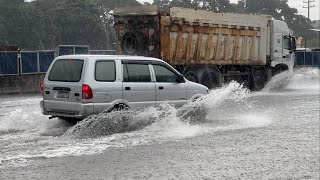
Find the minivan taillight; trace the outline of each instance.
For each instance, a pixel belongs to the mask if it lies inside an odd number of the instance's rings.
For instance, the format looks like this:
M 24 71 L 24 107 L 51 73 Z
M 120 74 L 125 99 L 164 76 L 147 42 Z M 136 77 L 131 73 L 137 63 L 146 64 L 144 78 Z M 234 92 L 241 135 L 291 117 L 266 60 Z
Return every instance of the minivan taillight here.
M 93 94 L 92 90 L 90 86 L 86 84 L 83 84 L 82 87 L 82 98 L 85 99 L 92 99 L 93 98 Z
M 40 83 L 40 88 L 42 96 L 44 93 L 44 83 Z

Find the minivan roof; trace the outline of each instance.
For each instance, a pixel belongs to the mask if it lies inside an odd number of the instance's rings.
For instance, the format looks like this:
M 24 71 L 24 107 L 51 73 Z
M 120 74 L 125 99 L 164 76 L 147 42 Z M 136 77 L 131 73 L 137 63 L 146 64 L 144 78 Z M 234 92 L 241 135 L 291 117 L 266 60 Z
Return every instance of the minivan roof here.
M 151 57 L 138 56 L 120 55 L 100 55 L 82 54 L 79 54 L 75 55 L 64 55 L 56 57 L 59 59 L 64 59 L 68 58 L 73 59 L 84 59 L 93 57 L 96 58 L 116 59 L 127 60 L 149 60 L 160 61 L 164 61 L 159 59 Z

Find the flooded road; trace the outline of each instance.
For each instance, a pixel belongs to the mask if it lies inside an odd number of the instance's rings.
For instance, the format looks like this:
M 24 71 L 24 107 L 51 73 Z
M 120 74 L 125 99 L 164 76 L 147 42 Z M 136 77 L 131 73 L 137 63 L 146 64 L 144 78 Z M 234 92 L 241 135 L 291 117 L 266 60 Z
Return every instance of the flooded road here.
M 165 104 L 157 108 L 153 107 L 137 112 L 129 112 L 102 114 L 90 117 L 75 125 L 70 124 L 57 118 L 50 120 L 41 114 L 39 103 L 41 96 L 2 96 L 0 100 L 0 179 L 157 179 L 319 179 L 319 167 L 320 92 L 319 85 L 320 77 L 318 69 L 300 69 L 293 72 L 282 73 L 274 77 L 261 92 L 250 92 L 237 83 L 232 82 L 219 89 L 211 91 L 203 100 L 188 104 L 178 110 Z

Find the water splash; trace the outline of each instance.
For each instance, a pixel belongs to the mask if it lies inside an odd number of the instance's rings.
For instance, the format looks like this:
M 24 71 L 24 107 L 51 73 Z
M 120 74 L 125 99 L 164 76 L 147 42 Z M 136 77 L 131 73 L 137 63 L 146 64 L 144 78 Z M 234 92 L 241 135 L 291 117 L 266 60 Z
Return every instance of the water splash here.
M 153 124 L 153 130 L 157 132 L 160 128 L 163 132 L 167 129 L 171 129 L 171 127 L 188 126 L 196 125 L 207 121 L 206 117 L 209 111 L 218 107 L 223 102 L 227 100 L 239 101 L 248 95 L 250 91 L 238 83 L 236 82 L 232 82 L 219 89 L 212 90 L 209 94 L 189 103 L 178 109 L 168 104 L 162 104 L 158 107 L 150 107 L 140 111 L 114 112 L 109 113 L 103 112 L 97 115 L 91 116 L 83 120 L 70 129 L 65 134 L 65 136 L 72 136 L 84 138 L 92 138 L 105 136 L 114 134 L 134 131 L 142 129 L 152 124 Z M 159 129 L 155 128 L 158 124 Z
M 285 71 L 272 77 L 271 79 L 265 86 L 261 91 L 264 92 L 273 92 L 280 91 L 284 89 L 288 86 L 290 80 L 293 76 L 294 75 L 293 71 Z
M 60 136 L 72 125 L 60 119 L 49 120 L 46 116 L 42 115 L 39 104 L 41 97 L 35 97 L 16 97 L 8 98 L 0 103 L 0 134 L 8 134 L 8 135 L 17 133 L 34 134 L 46 136 Z
M 319 68 L 302 68 L 298 69 L 294 69 L 293 71 L 286 71 L 276 75 L 272 77 L 272 78 L 265 87 L 262 91 L 263 92 L 276 92 L 292 90 L 299 90 L 303 89 L 308 90 L 319 90 L 320 72 Z
M 234 81 L 229 82 L 231 83 L 225 85 L 221 88 L 213 90 L 211 90 L 209 94 L 198 99 L 195 102 L 189 103 L 184 106 L 178 110 L 178 115 L 184 119 L 191 123 L 198 122 L 204 122 L 208 119 L 206 119 L 207 114 L 211 111 L 213 111 L 219 107 L 223 102 L 230 101 L 237 102 L 242 100 L 250 94 L 250 92 L 248 89 L 243 87 L 243 85 L 238 83 Z
M 308 90 L 306 89 L 313 90 L 318 90 L 319 93 L 320 81 L 320 69 L 316 68 L 299 68 L 301 69 L 296 69 L 293 76 L 290 80 L 288 86 L 285 88 L 288 89 L 295 90 L 293 89 L 300 90 Z
M 128 132 L 140 129 L 154 122 L 156 119 L 151 116 L 140 116 L 141 112 L 124 111 L 122 112 L 112 112 L 108 113 L 104 112 L 97 115 L 91 116 L 79 122 L 73 127 L 68 130 L 63 136 L 71 136 L 85 138 L 92 138 L 110 135 L 118 133 Z
M 156 143 L 179 140 L 184 138 L 197 136 L 218 131 L 227 131 L 237 129 L 260 127 L 269 125 L 265 119 L 268 114 L 254 111 L 255 107 L 254 102 L 250 99 L 251 95 L 250 91 L 237 82 L 232 82 L 219 89 L 212 90 L 208 95 L 204 96 L 177 109 L 168 104 L 163 104 L 158 107 L 150 107 L 140 111 L 103 113 L 89 117 L 73 126 L 57 118 L 49 120 L 42 115 L 38 104 L 34 99 L 25 101 L 31 105 L 20 107 L 21 111 L 20 115 L 13 115 L 19 113 L 5 113 L 5 118 L 0 117 L 0 121 L 14 121 L 11 125 L 3 128 L 4 130 L 7 128 L 23 130 L 15 133 L 13 131 L 7 136 L 0 134 L 1 138 L 5 140 L 0 151 L 0 159 L 8 168 L 8 164 L 15 165 L 21 165 L 16 162 L 24 162 L 27 158 L 27 163 L 36 158 L 47 158 L 74 155 L 78 156 L 99 153 L 111 147 L 116 148 L 127 147 L 151 143 Z M 37 114 L 31 111 L 31 109 L 37 110 Z M 15 103 L 19 105 L 19 100 Z

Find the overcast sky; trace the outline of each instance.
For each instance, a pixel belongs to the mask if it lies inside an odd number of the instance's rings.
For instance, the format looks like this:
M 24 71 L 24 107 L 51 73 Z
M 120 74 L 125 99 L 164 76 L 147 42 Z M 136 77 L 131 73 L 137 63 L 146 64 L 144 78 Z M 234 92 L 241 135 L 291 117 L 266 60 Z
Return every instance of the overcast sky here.
M 304 1 L 307 2 L 308 0 L 289 0 L 289 6 L 292 7 L 297 8 L 299 12 L 299 14 L 301 14 L 307 17 L 307 8 L 303 8 L 303 6 L 307 6 L 307 3 L 303 3 Z M 310 19 L 313 20 L 320 20 L 320 0 L 310 0 L 311 1 L 315 1 L 309 4 L 314 6 L 316 7 L 311 8 L 310 11 Z M 137 0 L 140 2 L 153 2 L 153 0 Z M 235 3 L 239 0 L 230 0 L 230 2 Z

